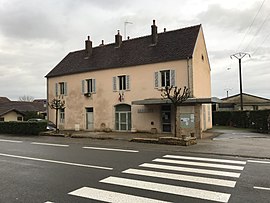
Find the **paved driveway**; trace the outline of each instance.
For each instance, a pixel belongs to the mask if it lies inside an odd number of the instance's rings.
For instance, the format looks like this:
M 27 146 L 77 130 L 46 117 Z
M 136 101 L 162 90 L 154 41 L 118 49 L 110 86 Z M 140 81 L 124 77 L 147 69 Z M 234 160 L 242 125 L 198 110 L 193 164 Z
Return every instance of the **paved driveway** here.
M 248 131 L 250 130 L 242 129 L 236 129 L 238 128 L 232 129 L 215 129 L 214 127 L 213 132 L 219 133 L 221 134 L 216 137 L 212 139 L 215 140 L 223 140 L 232 139 L 255 138 L 270 138 L 270 134 L 265 134 L 253 132 Z

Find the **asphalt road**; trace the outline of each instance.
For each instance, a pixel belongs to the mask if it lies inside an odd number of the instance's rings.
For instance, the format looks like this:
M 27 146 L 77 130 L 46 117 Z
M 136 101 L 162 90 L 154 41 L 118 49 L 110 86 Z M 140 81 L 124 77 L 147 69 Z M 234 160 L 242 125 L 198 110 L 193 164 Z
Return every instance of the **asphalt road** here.
M 78 139 L 47 137 L 20 137 L 0 135 L 0 203 L 27 202 L 39 203 L 108 202 L 126 202 L 130 203 L 135 202 L 241 202 L 270 202 L 270 160 L 258 160 L 245 158 L 211 155 L 177 151 L 177 146 L 170 146 L 135 143 L 130 143 L 126 141 Z

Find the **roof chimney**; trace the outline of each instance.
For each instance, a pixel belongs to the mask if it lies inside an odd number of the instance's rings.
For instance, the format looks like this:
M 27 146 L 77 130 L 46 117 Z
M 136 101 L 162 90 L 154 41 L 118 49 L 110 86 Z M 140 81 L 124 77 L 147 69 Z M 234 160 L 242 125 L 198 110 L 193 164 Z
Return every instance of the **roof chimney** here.
M 157 44 L 158 38 L 157 30 L 157 26 L 155 24 L 155 20 L 153 20 L 153 25 L 151 27 L 151 32 L 152 40 L 152 44 Z
M 122 43 L 122 36 L 120 35 L 120 31 L 119 29 L 117 35 L 115 35 L 115 41 L 116 47 L 120 47 Z
M 90 36 L 88 36 L 86 41 L 85 42 L 85 51 L 87 56 L 90 56 L 92 53 L 92 41 L 90 41 Z
M 104 46 L 104 40 L 102 40 L 101 44 L 98 46 Z

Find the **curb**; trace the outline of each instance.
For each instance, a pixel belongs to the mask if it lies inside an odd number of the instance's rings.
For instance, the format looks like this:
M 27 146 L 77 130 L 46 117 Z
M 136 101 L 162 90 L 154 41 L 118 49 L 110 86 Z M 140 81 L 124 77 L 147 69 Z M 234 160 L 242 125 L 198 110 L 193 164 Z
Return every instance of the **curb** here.
M 160 137 L 158 138 L 134 138 L 129 141 L 132 142 L 148 143 L 159 144 L 176 145 L 184 146 L 188 146 L 197 144 L 197 139 L 194 137 L 178 138 L 180 137 Z

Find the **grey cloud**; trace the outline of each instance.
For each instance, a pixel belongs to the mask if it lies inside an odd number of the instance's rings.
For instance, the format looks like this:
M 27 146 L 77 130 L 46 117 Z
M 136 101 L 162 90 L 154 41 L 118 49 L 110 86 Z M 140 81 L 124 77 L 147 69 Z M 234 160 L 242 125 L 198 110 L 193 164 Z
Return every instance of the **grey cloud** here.
M 0 33 L 6 37 L 9 38 L 27 40 L 43 39 L 58 40 L 65 40 L 65 35 L 69 30 L 69 24 L 70 16 L 76 9 L 73 4 L 72 1 L 65 1 L 65 3 L 61 3 L 49 0 L 48 1 L 36 0 L 28 0 L 27 2 L 16 0 L 11 0 L 4 3 L 0 8 L 0 26 L 1 28 Z
M 117 29 L 121 29 L 121 34 L 124 35 L 124 22 L 128 20 L 134 23 L 127 26 L 127 34 L 132 38 L 150 34 L 152 21 L 156 19 L 159 32 L 162 32 L 165 26 L 168 31 L 191 25 L 202 23 L 211 64 L 213 96 L 225 96 L 224 88 L 230 84 L 233 88 L 233 92 L 237 93 L 238 89 L 237 60 L 231 60 L 235 69 L 230 72 L 226 71 L 228 57 L 235 52 L 234 47 L 238 45 L 239 40 L 254 16 L 261 1 L 256 0 L 257 4 L 251 8 L 243 10 L 237 9 L 227 9 L 218 5 L 208 4 L 217 1 L 204 1 L 200 4 L 198 0 L 183 1 L 171 0 L 166 2 L 155 0 L 144 1 L 118 0 L 66 0 L 62 1 L 48 0 L 29 0 L 25 1 L 17 0 L 1 0 L 0 7 L 0 39 L 1 43 L 0 52 L 0 95 L 8 96 L 15 99 L 22 94 L 28 94 L 35 97 L 45 97 L 46 87 L 44 77 L 68 52 L 84 48 L 84 41 L 87 35 L 91 36 L 94 46 L 98 46 L 103 38 L 106 44 L 113 42 Z M 270 72 L 266 65 L 260 66 L 264 62 L 269 63 L 269 55 L 270 51 L 265 42 L 258 50 L 256 56 L 252 56 L 251 60 L 243 63 L 246 69 L 244 73 L 245 83 L 249 82 L 253 85 L 245 85 L 245 90 L 258 92 L 265 89 L 265 84 L 253 82 L 259 78 L 248 66 L 255 68 L 262 67 L 258 73 L 264 75 L 262 82 L 267 82 L 265 70 Z M 250 46 L 254 50 L 265 35 L 258 36 Z M 257 29 L 259 24 L 263 19 L 264 15 L 261 15 L 253 27 Z M 203 8 L 197 7 L 202 4 Z M 263 32 L 268 33 L 265 28 Z
M 227 58 L 231 57 L 229 56 L 235 51 L 233 50 L 223 49 L 225 50 L 213 50 L 209 51 L 209 55 L 212 60 L 217 60 Z
M 50 22 L 46 15 L 43 14 L 42 11 L 40 13 L 38 10 L 34 10 L 30 11 L 31 8 L 27 8 L 19 4 L 15 6 L 10 8 L 3 8 L 0 12 L 0 16 L 1 32 L 5 35 L 9 37 L 20 38 L 43 38 L 44 36 L 48 37 L 52 37 L 56 34 L 52 31 L 56 29 L 55 28 Z
M 223 30 L 232 29 L 239 32 L 244 32 L 250 24 L 252 21 L 257 11 L 257 6 L 252 6 L 252 7 L 248 9 L 242 10 L 240 8 L 230 9 L 224 8 L 218 4 L 214 4 L 209 6 L 207 10 L 197 15 L 197 18 L 201 20 L 204 24 L 208 24 L 212 26 L 218 27 L 218 28 Z M 256 20 L 254 24 L 254 26 L 258 26 L 257 22 L 258 23 L 262 21 Z M 259 19 L 262 16 L 258 16 Z

